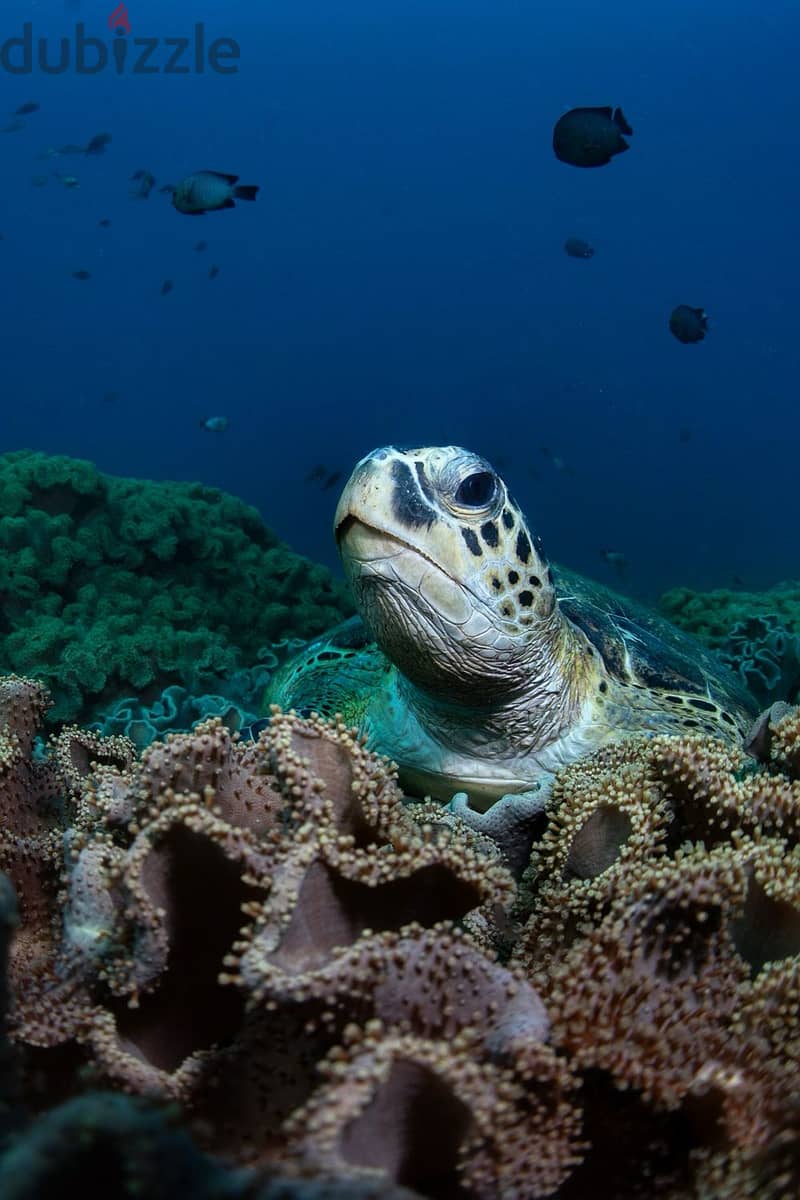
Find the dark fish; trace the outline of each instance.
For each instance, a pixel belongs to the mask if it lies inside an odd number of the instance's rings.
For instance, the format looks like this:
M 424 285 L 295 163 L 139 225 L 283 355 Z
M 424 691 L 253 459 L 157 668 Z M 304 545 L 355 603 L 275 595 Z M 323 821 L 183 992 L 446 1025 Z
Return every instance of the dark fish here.
M 168 279 L 161 284 L 160 294 L 164 296 L 168 295 L 173 289 L 174 285 L 172 280 Z
M 615 568 L 619 576 L 624 576 L 627 568 L 627 560 L 624 554 L 619 551 L 608 549 L 601 549 L 600 554 L 604 561 Z
M 1 127 L 0 128 L 0 133 L 14 133 L 20 131 L 26 127 L 23 120 L 15 118 Z
M 322 490 L 325 491 L 334 487 L 342 477 L 342 472 L 337 470 L 329 474 L 324 481 L 322 485 Z
M 23 116 L 31 114 L 39 110 L 40 104 L 37 102 L 30 101 L 22 104 L 16 109 L 13 115 L 16 116 Z
M 135 198 L 145 200 L 149 197 L 152 190 L 155 185 L 156 180 L 152 173 L 143 169 L 138 169 L 131 177 L 131 182 L 135 182 L 138 186 L 130 189 L 130 195 Z
M 202 419 L 200 422 L 201 427 L 211 432 L 220 433 L 226 430 L 229 423 L 228 418 L 221 416 L 214 416 Z
M 82 269 L 72 272 L 72 277 L 77 280 L 84 281 L 91 279 L 91 274 L 89 271 Z
M 695 343 L 704 340 L 707 330 L 707 313 L 701 308 L 696 308 L 686 305 L 679 305 L 673 311 L 669 319 L 669 326 L 670 330 L 677 340 L 684 344 Z
M 593 247 L 587 242 L 581 238 L 569 237 L 564 244 L 564 249 L 567 255 L 574 258 L 587 259 L 591 258 L 595 252 Z
M 106 132 L 102 132 L 92 137 L 84 148 L 85 155 L 100 155 L 104 154 L 108 145 L 112 140 L 112 135 Z
M 259 187 L 256 185 L 237 185 L 239 176 L 210 171 L 200 171 L 189 176 L 176 186 L 173 192 L 172 202 L 177 211 L 189 215 L 200 215 L 206 212 L 235 207 L 235 200 L 255 201 Z
M 208 243 L 204 240 L 200 240 L 195 244 L 194 248 L 196 252 L 201 252 L 205 251 L 208 247 Z
M 679 431 L 679 443 L 686 444 L 691 440 L 692 434 L 692 429 L 689 427 L 681 427 Z
M 111 225 L 111 220 L 107 218 L 99 219 L 98 225 L 103 228 L 109 228 Z
M 305 483 L 320 481 L 325 478 L 328 469 L 322 464 L 318 464 L 309 471 L 304 480 Z
M 607 164 L 612 157 L 631 148 L 622 135 L 632 135 L 633 131 L 619 107 L 579 107 L 569 111 L 556 122 L 553 133 L 553 146 L 556 156 L 560 161 L 579 167 L 597 167 Z
M 208 275 L 209 280 L 213 280 L 217 278 L 221 269 L 217 265 L 213 265 L 209 268 Z

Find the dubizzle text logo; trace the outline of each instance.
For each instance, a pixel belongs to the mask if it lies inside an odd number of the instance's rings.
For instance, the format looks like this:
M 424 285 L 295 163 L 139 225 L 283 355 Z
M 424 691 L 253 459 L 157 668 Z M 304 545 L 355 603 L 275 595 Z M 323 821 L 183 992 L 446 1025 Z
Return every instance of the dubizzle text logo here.
M 205 23 L 196 23 L 188 34 L 154 37 L 133 35 L 128 6 L 122 1 L 107 17 L 107 27 L 111 36 L 100 37 L 88 32 L 84 22 L 77 22 L 71 36 L 48 37 L 35 34 L 33 22 L 24 22 L 19 34 L 0 41 L 0 70 L 14 76 L 28 75 L 38 72 L 49 75 L 68 74 L 97 75 L 112 69 L 116 74 L 145 75 L 163 74 L 174 75 L 202 74 L 207 71 L 225 75 L 238 73 L 241 54 L 238 42 L 230 37 L 208 38 Z

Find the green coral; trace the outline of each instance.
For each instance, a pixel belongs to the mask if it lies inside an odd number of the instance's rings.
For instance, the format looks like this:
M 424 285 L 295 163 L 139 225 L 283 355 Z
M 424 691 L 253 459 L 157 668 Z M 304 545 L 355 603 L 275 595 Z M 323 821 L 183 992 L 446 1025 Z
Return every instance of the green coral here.
M 54 698 L 51 721 L 86 720 L 116 699 L 134 692 L 152 700 L 171 684 L 212 693 L 218 680 L 255 662 L 262 646 L 287 638 L 310 638 L 353 611 L 345 590 L 327 570 L 290 551 L 264 523 L 257 510 L 225 492 L 195 483 L 155 482 L 105 476 L 89 462 L 19 450 L 0 457 L 0 669 L 44 679 Z
M 800 695 L 800 582 L 785 582 L 761 593 L 753 593 L 720 589 L 705 593 L 694 592 L 685 588 L 674 589 L 661 597 L 661 609 L 673 623 L 692 633 L 717 652 L 723 661 L 736 672 L 761 705 L 765 707 L 779 700 L 795 703 Z
M 755 617 L 772 618 L 790 633 L 800 633 L 800 582 L 789 580 L 761 593 L 719 589 L 708 592 L 696 592 L 686 588 L 674 588 L 660 598 L 660 607 L 665 616 L 675 624 L 692 633 L 714 649 L 718 649 L 726 644 L 734 626 Z

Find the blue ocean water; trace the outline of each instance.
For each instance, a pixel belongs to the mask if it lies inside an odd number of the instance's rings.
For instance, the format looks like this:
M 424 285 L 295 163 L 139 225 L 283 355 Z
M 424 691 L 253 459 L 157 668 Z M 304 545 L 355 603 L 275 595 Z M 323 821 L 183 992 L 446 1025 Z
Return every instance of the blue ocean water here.
M 20 129 L 0 134 L 3 394 L 2 451 L 25 447 L 89 458 L 106 471 L 135 476 L 200 480 L 243 496 L 296 550 L 335 565 L 330 527 L 337 493 L 304 480 L 315 464 L 346 475 L 357 458 L 383 442 L 465 444 L 496 460 L 552 557 L 613 585 L 620 581 L 600 549 L 619 550 L 630 563 L 624 589 L 649 598 L 674 585 L 763 587 L 798 574 L 796 549 L 798 425 L 797 233 L 800 10 L 790 1 L 655 5 L 566 1 L 548 7 L 525 0 L 400 0 L 287 3 L 129 0 L 130 39 L 158 39 L 155 73 L 0 72 L 1 125 L 28 100 L 41 104 Z M 630 151 L 595 171 L 558 163 L 550 146 L 554 121 L 573 105 L 621 105 L 634 130 Z M 131 198 L 129 178 L 142 167 L 167 184 L 206 167 L 261 185 L 257 202 L 200 217 L 181 216 L 156 189 L 146 201 Z M 75 37 L 76 22 L 109 45 L 115 0 L 4 0 L 0 41 L 21 36 L 25 21 L 50 44 Z M 192 37 L 200 24 L 207 39 L 234 38 L 241 51 L 236 73 L 166 73 L 165 38 Z M 670 311 L 680 302 L 707 309 L 710 333 L 699 345 L 680 345 L 666 328 Z M 104 156 L 41 157 L 48 147 L 84 142 L 103 130 L 113 138 Z M 597 250 L 591 261 L 571 259 L 562 250 L 568 236 L 585 237 Z M 211 414 L 229 418 L 223 434 L 200 427 Z M 70 189 L 53 172 L 77 177 Z

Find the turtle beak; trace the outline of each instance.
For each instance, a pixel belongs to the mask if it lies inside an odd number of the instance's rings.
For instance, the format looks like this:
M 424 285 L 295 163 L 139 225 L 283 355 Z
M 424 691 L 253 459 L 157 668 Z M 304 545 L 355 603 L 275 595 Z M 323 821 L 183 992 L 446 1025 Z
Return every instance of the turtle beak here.
M 385 487 L 385 476 L 381 467 L 391 451 L 391 447 L 383 447 L 373 451 L 359 462 L 354 469 L 341 494 L 334 516 L 334 534 L 339 545 L 348 525 L 355 521 L 360 521 L 365 524 L 375 524 L 375 514 L 380 514 L 383 506 L 381 494 Z M 371 519 L 366 521 L 366 514 L 370 514 Z

